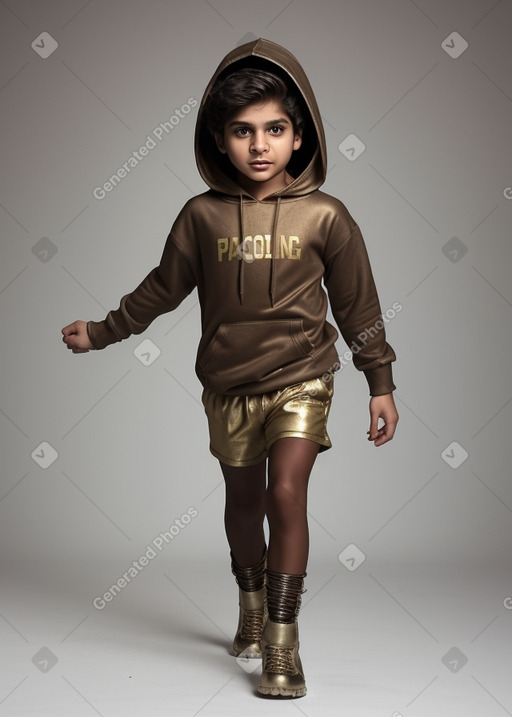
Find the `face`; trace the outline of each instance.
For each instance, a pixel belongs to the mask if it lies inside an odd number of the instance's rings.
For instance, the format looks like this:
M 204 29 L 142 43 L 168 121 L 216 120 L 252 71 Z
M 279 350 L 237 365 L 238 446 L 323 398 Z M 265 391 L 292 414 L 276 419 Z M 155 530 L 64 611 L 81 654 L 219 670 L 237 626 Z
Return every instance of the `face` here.
M 236 169 L 239 184 L 257 199 L 261 199 L 287 186 L 293 179 L 285 170 L 294 150 L 301 146 L 301 136 L 295 133 L 291 120 L 277 101 L 270 100 L 265 102 L 249 105 L 241 110 L 226 123 L 223 135 L 216 135 L 216 141 L 219 151 L 226 154 Z

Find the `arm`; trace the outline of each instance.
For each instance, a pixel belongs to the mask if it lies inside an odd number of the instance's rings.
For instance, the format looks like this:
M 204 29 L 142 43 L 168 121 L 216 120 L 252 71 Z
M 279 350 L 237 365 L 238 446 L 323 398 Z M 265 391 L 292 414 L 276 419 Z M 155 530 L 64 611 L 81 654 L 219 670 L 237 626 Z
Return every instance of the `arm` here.
M 333 315 L 344 339 L 352 352 L 354 365 L 359 370 L 364 372 L 368 382 L 370 395 L 377 396 L 391 393 L 395 388 L 392 377 L 391 363 L 397 358 L 392 348 L 386 341 L 386 335 L 379 301 L 365 245 L 358 226 L 354 224 L 344 240 L 340 238 L 342 231 L 332 232 L 326 249 L 325 272 L 325 282 Z
M 110 311 L 104 320 L 99 322 L 76 321 L 62 329 L 64 343 L 75 353 L 84 353 L 92 349 L 102 349 L 111 344 L 127 338 L 131 335 L 142 333 L 156 317 L 177 307 L 196 285 L 195 271 L 191 263 L 178 246 L 174 232 L 171 231 L 165 245 L 160 264 L 150 272 L 136 289 L 122 298 L 118 310 Z
M 340 239 L 341 231 L 328 239 L 325 282 L 333 314 L 344 339 L 352 352 L 355 367 L 365 373 L 371 395 L 370 406 L 370 429 L 367 437 L 377 448 L 393 438 L 398 420 L 398 416 L 392 392 L 395 388 L 393 381 L 391 364 L 396 358 L 392 347 L 387 343 L 380 305 L 366 249 L 359 228 L 348 215 L 351 230 L 344 241 Z M 383 422 L 379 428 L 379 421 Z

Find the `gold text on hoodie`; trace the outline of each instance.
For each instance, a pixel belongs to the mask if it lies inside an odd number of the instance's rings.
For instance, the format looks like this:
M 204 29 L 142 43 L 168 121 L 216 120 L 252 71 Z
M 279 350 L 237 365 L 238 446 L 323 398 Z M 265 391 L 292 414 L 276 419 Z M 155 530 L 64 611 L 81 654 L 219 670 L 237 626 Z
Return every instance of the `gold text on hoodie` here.
M 271 259 L 272 255 L 271 234 L 247 236 L 242 241 L 236 236 L 224 238 L 218 238 L 217 242 L 218 250 L 217 254 L 219 263 L 225 260 L 230 261 L 234 259 L 244 259 L 249 262 L 260 259 Z M 281 235 L 275 244 L 275 259 L 286 259 L 299 260 L 301 256 L 300 237 L 291 235 L 289 236 Z

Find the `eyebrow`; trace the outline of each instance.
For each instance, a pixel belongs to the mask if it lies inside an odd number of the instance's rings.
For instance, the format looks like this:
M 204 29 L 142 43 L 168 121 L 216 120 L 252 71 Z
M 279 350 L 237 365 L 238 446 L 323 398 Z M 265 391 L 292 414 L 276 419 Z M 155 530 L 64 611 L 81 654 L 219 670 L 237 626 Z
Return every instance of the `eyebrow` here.
M 290 124 L 289 120 L 283 117 L 277 119 L 271 120 L 263 124 L 267 127 L 273 126 L 277 124 Z M 254 126 L 250 123 L 245 121 L 233 121 L 228 123 L 228 127 L 235 126 L 233 125 L 248 127 Z

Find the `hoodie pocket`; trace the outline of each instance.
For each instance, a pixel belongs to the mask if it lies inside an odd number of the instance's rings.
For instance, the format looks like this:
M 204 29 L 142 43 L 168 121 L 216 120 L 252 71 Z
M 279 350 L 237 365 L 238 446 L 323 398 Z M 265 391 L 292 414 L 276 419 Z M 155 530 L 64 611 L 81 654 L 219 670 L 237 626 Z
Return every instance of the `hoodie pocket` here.
M 315 348 L 304 332 L 302 318 L 281 320 L 228 323 L 221 324 L 210 342 L 198 358 L 198 364 L 207 379 L 207 383 L 214 391 L 223 392 L 248 383 L 263 381 L 279 371 L 289 364 L 311 356 Z

